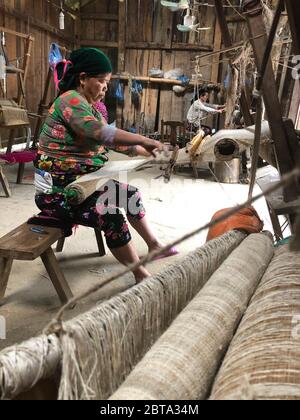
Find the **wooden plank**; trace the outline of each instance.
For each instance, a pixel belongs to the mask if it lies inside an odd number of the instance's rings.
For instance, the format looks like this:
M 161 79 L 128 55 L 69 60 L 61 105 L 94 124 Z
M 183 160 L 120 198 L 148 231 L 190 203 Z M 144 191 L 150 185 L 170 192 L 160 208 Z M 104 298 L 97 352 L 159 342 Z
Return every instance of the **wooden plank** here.
M 130 43 L 135 43 L 141 40 L 139 38 L 139 31 L 135 30 L 137 29 L 138 6 L 138 1 L 136 0 L 127 0 L 126 5 L 127 9 L 125 22 L 126 28 L 126 46 Z
M 221 56 L 222 55 L 218 54 L 213 57 L 212 69 L 211 78 L 210 78 L 212 82 L 218 83 L 219 79 L 219 75 L 220 59 Z M 214 51 L 217 51 L 221 49 L 222 43 L 222 34 L 219 22 L 217 20 L 216 22 L 215 30 L 214 45 Z
M 25 223 L 6 235 L 0 239 L 0 256 L 7 258 L 12 258 L 18 260 L 33 260 L 38 257 L 61 238 L 63 234 L 62 230 L 58 229 L 32 225 Z M 31 231 L 31 228 L 38 228 L 42 229 L 42 233 L 35 233 Z
M 83 20 L 82 22 L 82 17 L 79 13 L 75 21 L 74 36 L 75 34 L 75 48 L 80 48 L 81 42 L 81 38 L 82 28 L 84 24 Z
M 108 48 L 117 48 L 119 47 L 119 43 L 118 42 L 104 41 L 98 40 L 94 40 L 82 39 L 80 42 L 83 47 L 87 46 L 91 47 Z
M 57 260 L 52 249 L 53 248 L 49 248 L 40 256 L 43 262 L 52 283 L 59 297 L 62 304 L 67 303 L 73 296 L 72 292 L 67 282 L 63 273 L 60 268 Z
M 289 116 L 290 120 L 291 118 L 296 125 L 298 114 L 299 114 L 300 104 L 300 80 L 296 80 L 295 82 L 294 91 L 292 95 L 292 99 L 290 107 Z
M 145 131 L 147 133 L 153 133 L 156 129 L 155 125 L 157 117 L 158 107 L 158 102 L 159 90 L 157 85 L 155 86 L 150 80 L 153 80 L 149 78 L 149 83 L 143 83 L 144 90 L 143 91 L 141 109 L 142 114 L 139 123 L 139 132 Z M 151 68 L 161 68 L 161 51 L 150 51 L 140 50 L 137 58 L 138 72 L 140 74 L 147 74 Z
M 1 32 L 5 32 L 7 34 L 13 35 L 21 38 L 28 39 L 28 37 L 32 40 L 34 41 L 34 37 L 31 36 L 23 33 L 12 30 L 6 27 L 0 26 L 0 30 Z M 0 7 L 0 12 L 1 10 L 1 5 Z
M 126 45 L 126 49 L 145 49 L 166 50 L 170 50 L 177 51 L 175 50 L 184 51 L 207 52 L 212 51 L 212 47 L 208 46 L 195 45 L 183 43 L 174 43 L 171 45 L 167 45 L 159 43 L 153 42 L 146 42 L 141 41 L 137 42 L 127 42 Z
M 126 3 L 124 2 L 119 2 L 119 32 L 118 37 L 119 35 L 118 56 L 118 72 L 120 73 L 124 71 L 125 67 L 125 53 L 126 31 L 126 27 L 124 23 L 126 19 Z
M 95 12 L 96 13 L 85 13 L 81 14 L 81 19 L 84 20 L 102 20 L 115 21 L 119 21 L 119 16 L 114 14 L 103 13 L 99 13 Z M 123 3 L 125 7 L 125 2 L 123 2 Z M 123 23 L 124 25 L 124 22 Z
M 159 121 L 163 120 L 167 121 L 175 120 L 179 119 L 175 117 L 173 119 L 172 98 L 174 94 L 172 90 L 167 86 L 161 86 L 160 91 L 160 114 Z M 162 52 L 162 68 L 164 72 L 170 71 L 175 68 L 175 53 L 167 51 Z
M 153 36 L 152 42 L 170 49 L 172 45 L 173 19 L 173 13 L 165 7 L 162 7 L 159 1 L 154 2 L 152 30 Z
M 131 127 L 136 125 L 136 112 L 134 107 L 132 103 L 131 95 L 127 85 L 124 90 L 124 106 L 122 116 L 124 127 L 126 129 L 130 129 Z M 135 75 L 137 71 L 137 60 L 138 50 L 127 50 L 125 60 L 125 71 L 131 75 Z
M 145 0 L 140 0 L 139 5 L 140 9 L 138 13 L 138 25 L 137 27 L 141 29 L 137 32 L 139 32 L 141 36 L 141 37 L 140 41 L 147 42 L 152 42 L 153 38 L 152 27 L 152 20 L 154 3 L 153 1 Z

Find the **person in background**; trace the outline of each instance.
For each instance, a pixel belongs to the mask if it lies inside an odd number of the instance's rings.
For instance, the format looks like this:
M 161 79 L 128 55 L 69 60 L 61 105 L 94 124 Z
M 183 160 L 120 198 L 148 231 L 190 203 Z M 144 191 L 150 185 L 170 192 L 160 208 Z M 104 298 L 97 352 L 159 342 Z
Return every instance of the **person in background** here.
M 108 150 L 124 146 L 130 155 L 142 154 L 150 156 L 163 149 L 162 143 L 109 126 L 93 105 L 104 98 L 112 75 L 112 68 L 109 58 L 101 51 L 94 48 L 82 48 L 72 53 L 68 62 L 58 66 L 59 86 L 60 92 L 49 112 L 39 138 L 38 156 L 35 162 L 36 172 L 35 184 L 36 188 L 36 204 L 42 212 L 40 216 L 60 220 L 65 224 L 80 225 L 101 229 L 105 234 L 107 245 L 119 262 L 126 266 L 140 262 L 132 240 L 128 225 L 119 207 L 125 207 L 129 222 L 147 243 L 149 251 L 158 250 L 164 246 L 154 234 L 148 222 L 140 193 L 137 188 L 114 181 L 115 206 L 111 206 L 102 197 L 104 191 L 97 191 L 80 205 L 73 205 L 65 188 L 85 174 L 94 172 L 102 168 L 108 160 Z M 143 265 L 133 271 L 137 283 L 151 275 Z M 161 256 L 166 258 L 179 252 L 173 248 Z M 126 191 L 126 204 L 121 200 Z M 134 201 L 134 207 L 130 205 Z
M 203 89 L 196 95 L 200 99 L 194 98 L 192 105 L 189 110 L 187 115 L 187 119 L 190 126 L 191 130 L 197 132 L 202 128 L 206 135 L 210 135 L 212 132 L 211 128 L 203 124 L 203 121 L 211 115 L 220 114 L 225 112 L 225 105 L 220 105 L 208 104 L 209 94 L 207 90 Z
M 108 119 L 109 115 L 108 116 L 108 111 L 104 102 L 103 103 L 104 98 L 98 101 L 93 105 L 98 112 L 100 113 L 104 120 L 108 123 Z

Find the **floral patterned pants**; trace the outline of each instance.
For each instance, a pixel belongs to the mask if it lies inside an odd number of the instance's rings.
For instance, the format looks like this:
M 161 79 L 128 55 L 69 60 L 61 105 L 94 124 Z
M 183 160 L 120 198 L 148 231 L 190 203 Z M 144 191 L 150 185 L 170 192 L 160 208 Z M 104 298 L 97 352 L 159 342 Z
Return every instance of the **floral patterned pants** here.
M 35 201 L 39 209 L 47 216 L 56 218 L 75 225 L 81 225 L 94 228 L 100 228 L 105 234 L 107 245 L 110 249 L 119 248 L 128 244 L 131 240 L 131 236 L 127 222 L 120 208 L 124 209 L 127 217 L 135 221 L 145 218 L 145 210 L 142 203 L 141 195 L 137 188 L 111 180 L 100 189 L 102 190 L 96 192 L 80 205 L 72 206 L 66 199 L 62 193 L 44 194 L 36 195 Z

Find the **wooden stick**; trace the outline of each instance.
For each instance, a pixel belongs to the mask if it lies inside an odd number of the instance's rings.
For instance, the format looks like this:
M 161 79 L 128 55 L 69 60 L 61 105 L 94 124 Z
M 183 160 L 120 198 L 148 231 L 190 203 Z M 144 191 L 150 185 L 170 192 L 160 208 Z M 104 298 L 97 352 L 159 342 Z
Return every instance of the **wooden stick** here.
M 147 82 L 149 83 L 166 84 L 183 86 L 185 84 L 180 81 L 176 79 L 155 78 L 144 76 L 134 76 L 135 79 L 141 81 Z M 218 87 L 221 85 L 205 80 L 199 80 L 198 82 L 196 81 L 190 81 L 188 85 L 189 86 L 194 86 L 198 83 L 206 83 L 210 84 L 214 87 Z M 113 79 L 128 80 L 128 76 L 122 75 L 115 75 L 111 78 Z

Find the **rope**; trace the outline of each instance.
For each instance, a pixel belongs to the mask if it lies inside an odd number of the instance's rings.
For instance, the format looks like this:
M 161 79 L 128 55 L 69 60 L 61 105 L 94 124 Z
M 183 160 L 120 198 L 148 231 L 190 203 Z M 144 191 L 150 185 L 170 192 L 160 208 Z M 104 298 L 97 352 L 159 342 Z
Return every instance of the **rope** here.
M 153 251 L 147 255 L 136 264 L 133 264 L 106 279 L 99 285 L 92 287 L 85 292 L 76 297 L 73 298 L 61 308 L 54 319 L 46 328 L 46 333 L 50 333 L 61 329 L 62 325 L 62 318 L 66 310 L 74 306 L 79 301 L 95 293 L 111 282 L 135 270 L 139 267 L 146 265 L 152 261 L 156 257 L 163 254 L 171 248 L 176 246 L 198 234 L 226 220 L 244 208 L 250 206 L 260 199 L 274 192 L 291 184 L 300 177 L 300 166 L 289 173 L 285 175 L 283 175 L 281 180 L 273 185 L 264 193 L 259 194 L 252 198 L 250 198 L 244 203 L 231 209 L 218 218 L 194 230 L 171 243 L 160 250 Z
M 232 4 L 230 0 L 227 0 L 227 4 L 228 2 L 230 6 L 236 13 L 238 15 L 244 20 L 246 20 L 245 16 L 237 10 L 237 8 Z

